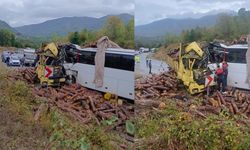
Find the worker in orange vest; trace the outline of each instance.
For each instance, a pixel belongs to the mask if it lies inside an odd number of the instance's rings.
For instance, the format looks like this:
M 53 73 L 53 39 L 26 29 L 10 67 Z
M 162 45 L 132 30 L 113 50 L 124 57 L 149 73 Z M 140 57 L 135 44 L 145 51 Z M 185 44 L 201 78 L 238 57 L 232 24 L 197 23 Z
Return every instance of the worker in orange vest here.
M 224 72 L 222 66 L 221 68 L 219 64 L 218 63 L 217 68 L 215 73 L 217 77 L 218 90 L 221 92 L 225 92 L 225 84 L 223 84 L 224 78 Z

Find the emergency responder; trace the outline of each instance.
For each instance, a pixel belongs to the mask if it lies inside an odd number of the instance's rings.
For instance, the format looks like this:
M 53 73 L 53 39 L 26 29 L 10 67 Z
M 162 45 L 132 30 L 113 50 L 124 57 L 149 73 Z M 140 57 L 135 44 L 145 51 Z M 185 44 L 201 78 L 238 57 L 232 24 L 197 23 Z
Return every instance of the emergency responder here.
M 225 90 L 225 84 L 223 84 L 224 73 L 222 68 L 218 63 L 217 67 L 216 72 L 215 71 L 217 78 L 218 89 L 220 92 L 224 92 Z
M 140 63 L 140 58 L 137 54 L 135 57 L 135 61 L 136 63 Z

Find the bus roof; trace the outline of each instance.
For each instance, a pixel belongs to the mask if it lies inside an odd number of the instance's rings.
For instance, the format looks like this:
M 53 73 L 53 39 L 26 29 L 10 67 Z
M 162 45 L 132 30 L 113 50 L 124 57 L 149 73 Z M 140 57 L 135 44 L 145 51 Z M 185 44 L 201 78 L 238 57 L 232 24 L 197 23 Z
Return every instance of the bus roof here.
M 219 45 L 223 48 L 230 49 L 248 49 L 248 45 L 246 44 L 237 44 L 228 46 L 224 44 L 221 44 Z
M 105 51 L 107 52 L 110 53 L 108 52 L 113 53 L 117 53 L 121 54 L 134 55 L 135 54 L 135 50 L 130 49 L 116 48 L 109 48 Z M 97 50 L 97 48 L 82 48 L 78 45 L 75 45 L 75 46 L 78 50 L 87 51 L 92 51 L 96 52 Z

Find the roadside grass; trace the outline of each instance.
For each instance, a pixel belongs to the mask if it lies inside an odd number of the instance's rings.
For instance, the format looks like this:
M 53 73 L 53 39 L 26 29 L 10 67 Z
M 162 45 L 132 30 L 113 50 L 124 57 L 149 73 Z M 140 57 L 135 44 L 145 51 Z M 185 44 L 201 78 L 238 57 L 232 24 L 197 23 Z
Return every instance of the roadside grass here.
M 5 77 L 8 71 L 0 62 L 0 109 L 1 113 L 0 129 L 1 133 L 7 133 L 5 134 L 1 134 L 0 139 L 0 147 L 4 146 L 7 149 L 23 148 L 24 149 L 77 149 L 86 150 L 90 149 L 97 150 L 102 149 L 100 150 L 118 149 L 120 144 L 124 144 L 124 142 L 118 134 L 114 132 L 106 131 L 107 126 L 103 125 L 100 126 L 94 123 L 84 125 L 73 119 L 66 113 L 55 107 L 49 107 L 44 99 L 34 97 L 31 93 L 30 87 L 24 81 L 18 81 L 12 82 Z M 34 117 L 35 111 L 43 102 L 47 108 L 40 114 L 39 120 L 35 122 Z
M 139 141 L 136 145 L 138 149 L 155 149 L 159 150 L 164 149 L 176 150 L 175 149 L 182 150 L 207 149 L 207 150 L 214 149 L 212 150 L 229 149 L 234 149 L 245 150 L 250 149 L 250 125 L 242 125 L 236 122 L 238 118 L 232 117 L 228 114 L 224 112 L 219 115 L 210 115 L 205 119 L 195 117 L 190 113 L 183 110 L 177 107 L 175 102 L 172 102 L 168 100 L 166 109 L 159 111 L 153 111 L 149 113 L 146 117 L 137 117 L 136 126 L 138 130 L 136 134 Z

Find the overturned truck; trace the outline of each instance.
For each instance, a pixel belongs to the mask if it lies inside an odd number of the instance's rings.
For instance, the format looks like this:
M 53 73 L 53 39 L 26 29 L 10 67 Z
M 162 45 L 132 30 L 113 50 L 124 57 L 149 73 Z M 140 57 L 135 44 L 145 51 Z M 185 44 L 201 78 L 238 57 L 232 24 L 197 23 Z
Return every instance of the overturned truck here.
M 177 74 L 178 79 L 181 80 L 191 94 L 199 93 L 204 91 L 208 87 L 212 86 L 216 86 L 216 80 L 215 71 L 218 65 L 222 66 L 222 62 L 224 61 L 228 63 L 228 69 L 227 86 L 250 90 L 249 81 L 249 66 L 250 58 L 247 44 L 236 44 L 227 46 L 227 45 L 219 43 L 210 43 L 206 45 L 201 48 L 196 42 L 192 42 L 191 44 L 185 45 L 180 44 L 179 48 L 173 49 L 169 51 L 167 57 L 166 55 L 166 60 L 170 67 L 174 69 Z
M 180 44 L 179 48 L 169 51 L 166 60 L 170 67 L 174 69 L 177 74 L 177 78 L 182 81 L 185 86 L 186 86 L 188 91 L 192 94 L 203 92 L 207 86 L 213 86 L 215 85 L 214 78 L 214 72 L 209 68 L 208 61 L 209 57 L 208 52 L 201 49 L 199 45 L 195 42 L 190 43 L 192 44 L 184 45 Z

